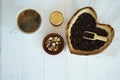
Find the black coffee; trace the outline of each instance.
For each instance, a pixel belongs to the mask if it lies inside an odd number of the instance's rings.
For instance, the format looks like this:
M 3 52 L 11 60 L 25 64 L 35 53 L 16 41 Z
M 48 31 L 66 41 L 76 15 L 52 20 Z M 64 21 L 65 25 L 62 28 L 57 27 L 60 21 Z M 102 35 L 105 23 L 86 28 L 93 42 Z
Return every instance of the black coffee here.
M 41 23 L 41 16 L 39 15 L 40 14 L 35 11 L 36 10 L 29 9 L 26 10 L 21 12 L 18 17 L 17 22 L 20 29 L 24 32 L 31 33 L 31 32 L 35 32 L 39 27 Z

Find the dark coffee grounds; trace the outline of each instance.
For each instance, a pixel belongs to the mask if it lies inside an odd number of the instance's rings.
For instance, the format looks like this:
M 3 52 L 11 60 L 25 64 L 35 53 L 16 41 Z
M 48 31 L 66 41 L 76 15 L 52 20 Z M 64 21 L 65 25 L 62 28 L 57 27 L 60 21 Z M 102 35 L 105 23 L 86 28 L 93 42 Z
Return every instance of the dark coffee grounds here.
M 40 14 L 35 11 L 36 10 L 29 9 L 26 10 L 21 12 L 18 17 L 17 22 L 20 29 L 24 32 L 30 33 L 36 31 L 39 27 L 41 23 L 41 16 L 39 15 Z
M 84 13 L 82 14 L 81 14 L 73 25 L 71 29 L 71 36 L 70 37 L 72 45 L 75 49 L 86 51 L 91 51 L 97 49 L 98 49 L 103 46 L 104 46 L 105 42 L 104 41 L 96 40 L 88 40 L 83 38 L 83 35 L 84 31 L 88 31 L 93 32 L 99 35 L 103 36 L 107 36 L 109 34 L 104 30 L 96 27 L 96 22 L 94 18 L 88 13 Z M 88 35 L 86 36 L 91 37 L 92 37 L 94 36 Z

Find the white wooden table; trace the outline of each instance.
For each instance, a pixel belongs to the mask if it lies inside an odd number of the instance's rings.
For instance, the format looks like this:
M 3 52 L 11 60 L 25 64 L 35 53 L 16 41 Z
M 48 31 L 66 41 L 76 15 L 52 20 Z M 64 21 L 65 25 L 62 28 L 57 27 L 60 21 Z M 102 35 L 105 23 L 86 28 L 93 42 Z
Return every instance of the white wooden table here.
M 2 29 L 1 52 L 1 57 L 0 55 L 1 61 L 1 80 L 120 80 L 120 51 L 119 47 L 120 43 L 120 34 L 119 36 L 120 30 L 120 1 L 118 0 L 98 0 L 94 1 L 84 0 L 2 0 Z M 112 25 L 115 31 L 115 36 L 113 41 L 109 47 L 103 52 L 100 54 L 93 56 L 81 56 L 70 54 L 66 41 L 65 31 L 67 23 L 71 17 L 76 11 L 77 10 L 86 6 L 91 6 L 96 10 L 98 17 L 99 21 L 102 23 L 107 23 Z M 16 21 L 17 16 L 19 12 L 26 8 L 32 8 L 38 11 L 40 14 L 42 18 L 42 23 L 40 27 L 35 33 L 31 34 L 26 34 L 20 31 L 17 26 Z M 42 41 L 45 36 L 51 32 L 55 32 L 61 34 L 63 37 L 65 41 L 65 46 L 61 54 L 54 56 L 52 56 L 48 54 L 43 50 L 42 45 Z M 55 27 L 50 24 L 49 19 L 50 13 L 56 10 L 57 10 L 62 12 L 64 16 L 64 20 L 63 24 L 59 27 Z

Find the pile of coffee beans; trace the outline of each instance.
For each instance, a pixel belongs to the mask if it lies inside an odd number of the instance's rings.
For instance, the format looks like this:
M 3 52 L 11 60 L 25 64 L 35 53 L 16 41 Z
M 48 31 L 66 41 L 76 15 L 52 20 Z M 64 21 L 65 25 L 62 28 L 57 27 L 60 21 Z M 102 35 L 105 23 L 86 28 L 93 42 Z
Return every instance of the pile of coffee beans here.
M 104 41 L 96 40 L 88 40 L 83 38 L 83 35 L 84 31 L 88 31 L 93 32 L 99 35 L 103 36 L 107 36 L 109 34 L 104 30 L 96 27 L 96 21 L 91 14 L 87 13 L 82 13 L 84 14 L 79 15 L 76 21 L 73 25 L 71 29 L 71 37 L 70 35 L 71 42 L 74 48 L 80 50 L 87 51 L 91 51 L 97 49 L 98 49 L 104 45 L 106 43 Z M 91 35 L 86 35 L 89 36 Z

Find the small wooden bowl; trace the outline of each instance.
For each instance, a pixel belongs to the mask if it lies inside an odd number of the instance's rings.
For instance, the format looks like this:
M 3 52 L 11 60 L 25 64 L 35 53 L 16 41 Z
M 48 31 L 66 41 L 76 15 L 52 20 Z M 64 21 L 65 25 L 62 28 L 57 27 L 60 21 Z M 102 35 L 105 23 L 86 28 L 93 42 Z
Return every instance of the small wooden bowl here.
M 43 48 L 48 54 L 53 55 L 57 55 L 58 54 L 63 50 L 64 46 L 64 40 L 61 35 L 60 35 L 56 33 L 50 33 L 52 34 L 48 34 L 43 40 L 43 44 L 42 42 L 43 46 Z M 56 36 L 58 40 L 59 37 L 60 41 L 59 43 L 62 43 L 57 45 L 58 44 L 54 44 L 58 47 L 58 50 L 54 51 L 55 48 L 51 50 L 47 49 L 50 48 L 54 47 L 52 45 L 52 44 L 57 42 L 57 39 L 56 41 L 52 41 L 56 39 L 55 38 Z M 47 43 L 50 42 L 50 44 Z M 46 46 L 49 45 L 49 47 Z M 50 39 L 51 38 L 53 39 Z

